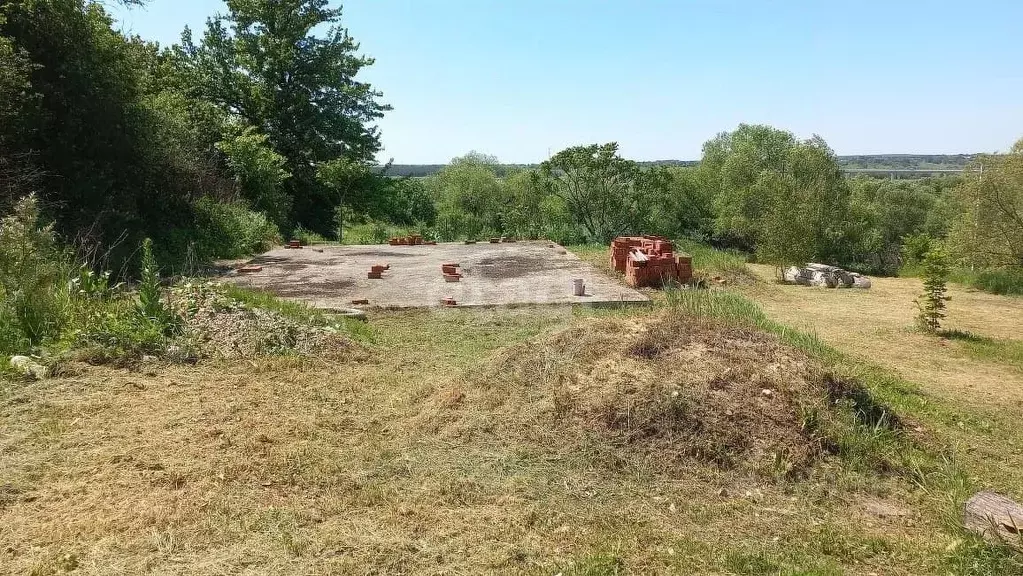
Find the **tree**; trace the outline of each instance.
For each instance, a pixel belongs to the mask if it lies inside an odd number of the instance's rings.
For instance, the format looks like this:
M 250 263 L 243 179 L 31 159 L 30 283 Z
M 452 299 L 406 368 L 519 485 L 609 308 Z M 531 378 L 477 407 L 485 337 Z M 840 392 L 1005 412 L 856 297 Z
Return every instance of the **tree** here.
M 639 232 L 649 207 L 642 199 L 642 174 L 636 163 L 618 156 L 618 143 L 572 147 L 561 151 L 540 165 L 537 175 L 539 185 L 548 193 L 559 197 L 565 204 L 573 219 L 582 226 L 591 241 L 607 242 L 616 236 L 629 232 Z
M 217 148 L 227 157 L 227 161 L 239 184 L 245 197 L 255 209 L 265 213 L 270 220 L 280 227 L 285 225 L 289 216 L 292 199 L 283 192 L 282 185 L 290 176 L 286 169 L 286 159 L 266 146 L 267 136 L 257 133 L 250 127 L 231 139 L 217 143 Z
M 335 214 L 342 214 L 341 218 L 335 217 L 336 232 L 340 241 L 343 230 L 345 208 L 350 208 L 353 199 L 352 195 L 358 191 L 368 189 L 367 180 L 373 177 L 368 166 L 364 163 L 341 157 L 320 164 L 317 171 L 317 180 L 322 183 L 329 192 L 329 205 L 335 207 Z
M 949 266 L 947 256 L 939 247 L 932 247 L 924 257 L 923 264 L 924 268 L 923 275 L 924 293 L 915 301 L 919 309 L 918 320 L 922 328 L 932 333 L 936 333 L 940 328 L 940 323 L 945 316 L 946 302 L 951 299 L 947 294 L 946 286 L 949 274 Z
M 957 203 L 960 209 L 960 216 L 950 232 L 949 241 L 958 255 L 964 258 L 967 263 L 978 266 L 1000 266 L 1023 267 L 1023 138 L 1014 145 L 1009 153 L 1001 156 L 984 156 L 966 173 L 964 182 L 957 192 Z
M 474 238 L 493 234 L 504 235 L 502 182 L 496 176 L 497 158 L 473 151 L 462 157 L 457 158 L 435 175 L 427 179 L 427 188 L 437 204 L 437 218 L 439 234 L 445 239 Z
M 228 14 L 209 20 L 201 44 L 195 45 L 188 29 L 183 33 L 180 53 L 187 69 L 191 94 L 212 102 L 267 137 L 270 147 L 287 160 L 286 170 L 293 176 L 283 185 L 293 200 L 292 220 L 323 233 L 331 231 L 334 210 L 340 199 L 316 176 L 320 164 L 344 159 L 352 164 L 369 163 L 380 149 L 379 132 L 373 122 L 391 108 L 379 102 L 381 93 L 354 78 L 362 68 L 373 64 L 373 59 L 357 54 L 359 45 L 340 24 L 342 9 L 328 7 L 328 0 L 227 0 Z M 324 36 L 316 35 L 326 27 Z
M 778 264 L 788 264 L 816 260 L 840 263 L 850 258 L 849 239 L 852 227 L 848 189 L 833 152 L 819 136 L 800 142 L 790 133 L 765 126 L 741 125 L 735 132 L 722 134 L 705 144 L 703 160 L 699 169 L 708 171 L 705 179 L 714 190 L 714 202 L 717 213 L 714 228 L 718 236 L 747 250 L 754 251 L 762 261 Z
M 768 198 L 762 194 L 763 186 L 757 187 L 757 183 L 766 172 L 782 173 L 790 150 L 796 143 L 796 138 L 790 133 L 767 126 L 741 124 L 734 132 L 721 134 L 704 144 L 701 167 L 711 174 L 709 180 L 714 188 L 715 207 L 717 214 L 715 221 L 715 232 L 743 249 L 753 251 L 756 246 L 756 237 L 760 229 L 759 222 L 766 210 Z
M 709 171 L 701 167 L 658 166 L 649 169 L 644 175 L 646 180 L 647 200 L 651 207 L 649 230 L 653 233 L 674 238 L 683 237 L 706 239 L 713 234 L 714 213 L 712 187 L 707 181 Z
M 164 231 L 187 222 L 189 211 L 181 174 L 185 166 L 170 161 L 171 154 L 158 146 L 158 125 L 146 101 L 146 72 L 156 51 L 143 41 L 125 37 L 111 28 L 112 21 L 99 3 L 82 0 L 14 0 L 0 4 L 0 45 L 1 71 L 0 114 L 13 114 L 17 121 L 0 129 L 4 156 L 21 164 L 17 171 L 28 169 L 35 174 L 30 185 L 39 191 L 40 206 L 55 219 L 57 233 L 77 244 L 110 254 L 115 263 L 127 260 L 135 239 L 147 234 L 159 237 Z M 122 252 L 106 252 L 117 245 Z

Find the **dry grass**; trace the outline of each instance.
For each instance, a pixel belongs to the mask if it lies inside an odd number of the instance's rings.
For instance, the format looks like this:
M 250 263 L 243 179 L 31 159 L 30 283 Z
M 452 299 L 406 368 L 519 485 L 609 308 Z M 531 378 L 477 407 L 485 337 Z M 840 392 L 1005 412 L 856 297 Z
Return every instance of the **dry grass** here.
M 932 337 L 914 329 L 915 308 L 913 301 L 922 290 L 920 280 L 912 278 L 875 278 L 871 290 L 827 290 L 765 282 L 744 291 L 761 304 L 771 318 L 788 325 L 815 333 L 834 346 L 897 371 L 905 377 L 948 399 L 993 407 L 1007 405 L 1023 410 L 1023 381 L 1017 368 L 1008 363 L 992 362 L 970 353 L 968 342 Z M 1023 340 L 1023 300 L 965 289 L 952 284 L 946 328 L 996 339 Z M 764 266 L 751 267 L 766 280 L 773 280 L 774 269 Z
M 72 378 L 16 386 L 0 399 L 0 573 L 56 573 L 75 566 L 80 573 L 562 573 L 669 572 L 758 573 L 800 569 L 817 573 L 918 573 L 939 571 L 941 551 L 951 540 L 938 534 L 928 498 L 897 476 L 847 469 L 831 458 L 805 460 L 799 479 L 763 473 L 776 446 L 794 446 L 808 454 L 792 410 L 808 380 L 799 354 L 764 336 L 725 332 L 726 347 L 716 349 L 711 331 L 615 313 L 595 319 L 562 308 L 394 313 L 373 318 L 377 345 L 369 355 L 321 359 L 279 358 L 190 367 L 161 367 L 154 376 L 96 368 Z M 692 421 L 663 433 L 641 435 L 622 411 L 668 391 L 672 381 L 688 394 L 723 394 L 738 402 L 711 404 L 697 415 L 723 439 L 742 448 L 740 462 L 722 463 L 685 447 Z M 730 363 L 749 354 L 767 354 L 783 366 L 765 375 L 741 370 L 725 378 Z M 751 441 L 727 432 L 727 407 L 741 405 L 750 419 Z M 615 368 L 637 368 L 646 379 L 631 392 Z M 601 341 L 609 333 L 615 365 L 582 344 Z M 673 335 L 667 348 L 650 347 L 644 339 L 651 329 Z M 576 372 L 577 382 L 551 387 L 544 378 Z M 646 426 L 664 424 L 662 406 L 644 414 Z M 750 398 L 757 386 L 772 386 L 778 396 Z M 660 369 L 676 370 L 659 383 Z

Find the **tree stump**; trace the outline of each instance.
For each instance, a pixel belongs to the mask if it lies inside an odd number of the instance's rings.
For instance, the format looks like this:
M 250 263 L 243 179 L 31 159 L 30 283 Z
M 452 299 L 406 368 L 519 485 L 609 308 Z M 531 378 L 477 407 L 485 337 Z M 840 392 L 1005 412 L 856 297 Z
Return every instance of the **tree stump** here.
M 981 535 L 986 540 L 1005 544 L 1023 552 L 1023 506 L 1004 496 L 990 491 L 982 491 L 971 497 L 965 504 L 963 521 L 966 528 Z

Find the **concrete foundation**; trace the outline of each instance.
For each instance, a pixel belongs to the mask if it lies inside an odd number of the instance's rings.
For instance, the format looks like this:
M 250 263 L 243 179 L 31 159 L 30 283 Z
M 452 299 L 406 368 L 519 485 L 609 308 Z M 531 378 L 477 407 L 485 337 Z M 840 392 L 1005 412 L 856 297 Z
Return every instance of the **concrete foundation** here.
M 264 289 L 284 298 L 299 300 L 320 308 L 337 309 L 352 307 L 353 301 L 368 300 L 368 307 L 414 307 L 441 306 L 444 299 L 453 298 L 458 306 L 530 304 L 595 304 L 648 302 L 647 297 L 598 271 L 558 245 L 543 241 L 521 241 L 513 243 L 447 243 L 411 246 L 374 245 L 305 247 L 300 249 L 278 248 L 253 259 L 248 265 L 263 267 L 259 272 L 227 275 L 227 281 L 254 288 Z M 458 264 L 462 276 L 456 281 L 446 281 L 442 269 L 443 264 Z M 584 280 L 587 292 L 582 296 L 573 295 L 573 282 L 576 278 Z M 367 277 L 374 265 L 390 265 L 377 279 Z

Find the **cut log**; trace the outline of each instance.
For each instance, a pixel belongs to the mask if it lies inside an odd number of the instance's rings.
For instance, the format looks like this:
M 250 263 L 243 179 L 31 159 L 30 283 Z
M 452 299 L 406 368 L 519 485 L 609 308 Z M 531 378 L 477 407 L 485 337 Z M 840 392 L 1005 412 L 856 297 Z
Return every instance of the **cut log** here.
M 964 506 L 964 526 L 989 541 L 1003 543 L 1023 552 L 1023 506 L 1004 496 L 994 492 L 982 491 L 971 497 Z

